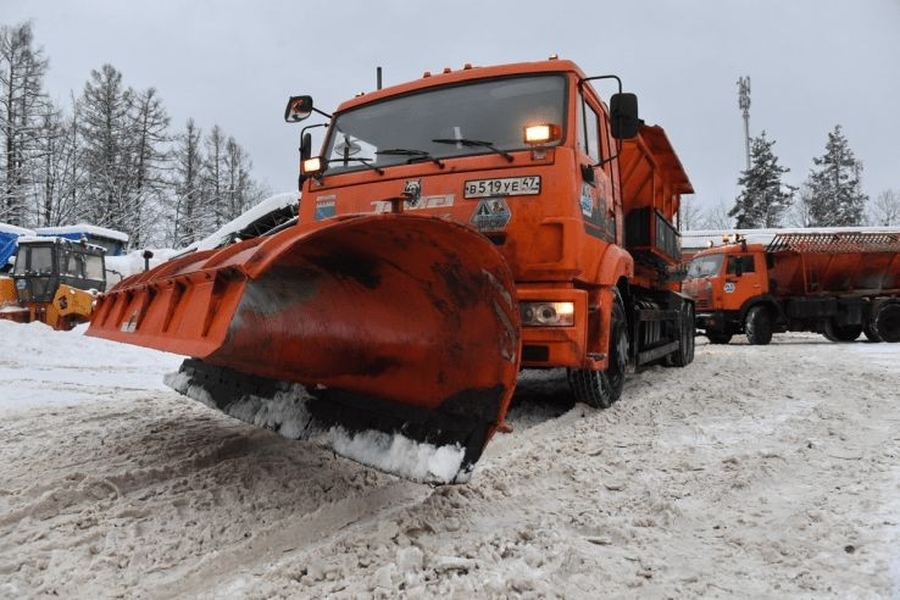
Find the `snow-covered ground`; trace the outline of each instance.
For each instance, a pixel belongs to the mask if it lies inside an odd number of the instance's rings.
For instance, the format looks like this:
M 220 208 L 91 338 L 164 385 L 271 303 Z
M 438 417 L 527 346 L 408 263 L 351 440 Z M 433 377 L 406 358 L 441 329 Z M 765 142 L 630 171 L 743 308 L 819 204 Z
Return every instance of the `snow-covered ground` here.
M 469 484 L 434 488 L 377 473 L 311 445 L 294 442 L 227 418 L 162 386 L 162 375 L 178 367 L 179 357 L 85 337 L 81 331 L 55 332 L 39 324 L 21 325 L 0 321 L 0 597 L 199 597 L 203 598 L 366 597 L 715 597 L 870 598 L 900 595 L 900 344 L 832 344 L 814 335 L 782 335 L 768 347 L 698 345 L 696 362 L 686 369 L 655 368 L 629 378 L 622 401 L 605 412 L 570 404 L 560 372 L 523 374 L 510 420 L 516 430 L 493 439 Z

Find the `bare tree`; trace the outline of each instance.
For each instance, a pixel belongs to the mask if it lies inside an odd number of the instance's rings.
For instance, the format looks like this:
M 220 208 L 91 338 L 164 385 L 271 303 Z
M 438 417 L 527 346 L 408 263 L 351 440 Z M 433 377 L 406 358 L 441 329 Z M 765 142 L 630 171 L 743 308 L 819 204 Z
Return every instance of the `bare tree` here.
M 148 239 L 162 233 L 157 226 L 159 221 L 155 216 L 160 210 L 168 183 L 164 176 L 170 156 L 166 146 L 169 140 L 168 132 L 169 118 L 155 89 L 151 87 L 143 92 L 132 94 L 129 115 L 130 126 L 125 139 L 129 141 L 128 158 L 132 164 L 131 175 L 134 181 L 134 200 L 127 208 L 129 221 L 137 225 L 131 232 L 133 245 L 140 246 Z
M 205 157 L 203 173 L 204 204 L 211 212 L 211 222 L 204 233 L 209 233 L 219 228 L 230 220 L 228 212 L 225 208 L 227 201 L 225 194 L 226 187 L 225 178 L 226 145 L 227 141 L 225 134 L 218 125 L 214 125 L 205 140 Z
M 203 158 L 201 152 L 202 132 L 196 125 L 193 119 L 188 119 L 184 132 L 177 136 L 177 143 L 174 153 L 174 194 L 170 201 L 171 206 L 167 216 L 170 220 L 169 234 L 167 238 L 169 244 L 175 247 L 182 247 L 196 241 L 205 230 L 204 223 L 208 221 L 208 215 L 203 203 L 203 191 L 202 174 Z
M 694 196 L 683 196 L 681 200 L 678 217 L 678 227 L 680 231 L 688 231 L 696 229 L 701 226 L 702 209 L 698 204 L 698 199 Z
M 2 159 L 0 159 L 0 177 L 2 181 L 0 188 L 0 219 L 15 225 L 28 226 L 30 218 L 28 208 L 34 181 L 30 178 L 34 170 L 33 162 L 38 159 L 42 124 L 48 100 L 43 91 L 43 81 L 48 65 L 41 48 L 35 49 L 31 24 L 26 23 L 14 27 L 0 26 L 0 137 L 3 143 Z
M 84 164 L 87 171 L 85 216 L 91 223 L 119 230 L 130 234 L 134 224 L 129 222 L 128 208 L 134 191 L 132 173 L 125 140 L 129 126 L 129 113 L 132 91 L 124 87 L 121 73 L 111 65 L 106 64 L 99 70 L 92 70 L 90 80 L 85 85 L 80 102 L 84 151 Z
M 726 200 L 721 199 L 718 203 L 707 210 L 702 222 L 702 228 L 707 229 L 727 230 L 735 228 L 735 220 L 729 214 L 731 208 Z
M 885 189 L 869 204 L 869 224 L 876 226 L 891 226 L 900 225 L 900 194 L 892 189 Z
M 799 189 L 799 197 L 794 201 L 786 215 L 785 224 L 793 227 L 806 228 L 813 226 L 816 223 L 813 215 L 813 191 L 808 183 L 803 183 Z

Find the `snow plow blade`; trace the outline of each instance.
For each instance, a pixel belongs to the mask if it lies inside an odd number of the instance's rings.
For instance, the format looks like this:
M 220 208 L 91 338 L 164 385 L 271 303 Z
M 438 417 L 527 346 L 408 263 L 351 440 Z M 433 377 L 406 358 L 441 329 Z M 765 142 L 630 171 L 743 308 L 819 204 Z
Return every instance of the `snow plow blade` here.
M 222 249 L 180 257 L 125 280 L 100 298 L 87 334 L 189 356 L 178 373 L 167 376 L 167 383 L 178 391 L 247 422 L 273 429 L 289 438 L 325 440 L 339 454 L 384 471 L 418 481 L 465 482 L 493 432 L 503 423 L 518 373 L 520 326 L 514 284 L 508 265 L 488 239 L 461 225 L 440 219 L 399 214 L 361 216 L 290 228 L 268 237 L 251 239 Z

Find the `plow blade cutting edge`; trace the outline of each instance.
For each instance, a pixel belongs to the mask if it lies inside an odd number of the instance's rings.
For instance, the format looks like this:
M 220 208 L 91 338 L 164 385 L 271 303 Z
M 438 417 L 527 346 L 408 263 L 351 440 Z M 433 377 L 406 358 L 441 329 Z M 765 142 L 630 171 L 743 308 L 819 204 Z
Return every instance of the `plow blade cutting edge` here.
M 486 238 L 461 225 L 439 219 L 398 214 L 357 216 L 308 227 L 296 226 L 268 237 L 248 240 L 217 251 L 205 251 L 182 257 L 125 280 L 100 298 L 87 334 L 189 356 L 178 372 L 165 379 L 176 390 L 239 419 L 274 430 L 289 438 L 323 440 L 338 453 L 372 467 L 418 481 L 465 482 L 493 432 L 503 423 L 519 369 L 520 323 L 512 276 L 502 256 Z

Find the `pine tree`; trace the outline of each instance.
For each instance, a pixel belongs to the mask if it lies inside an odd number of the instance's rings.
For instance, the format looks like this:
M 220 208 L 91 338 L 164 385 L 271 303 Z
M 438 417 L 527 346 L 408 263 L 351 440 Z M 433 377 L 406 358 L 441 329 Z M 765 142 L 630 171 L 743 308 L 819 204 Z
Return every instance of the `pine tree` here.
M 738 182 L 743 188 L 728 216 L 735 218 L 735 226 L 740 229 L 753 228 L 771 228 L 779 226 L 785 212 L 791 203 L 792 194 L 784 190 L 781 177 L 790 170 L 777 164 L 778 160 L 772 149 L 776 141 L 767 139 L 765 131 L 759 136 L 751 139 L 751 164 L 749 170 L 743 170 Z
M 15 225 L 30 226 L 31 217 L 29 213 L 33 172 L 38 159 L 42 133 L 41 124 L 49 101 L 43 90 L 43 80 L 48 67 L 48 60 L 44 57 L 42 48 L 35 49 L 31 24 L 27 23 L 14 27 L 0 27 L 0 139 L 4 145 L 0 162 L 0 219 Z
M 808 182 L 810 193 L 809 205 L 811 226 L 857 226 L 862 224 L 868 196 L 862 193 L 860 179 L 863 164 L 856 159 L 841 129 L 841 125 L 836 125 L 834 131 L 828 134 L 825 155 L 813 159 L 818 169 L 811 170 Z

